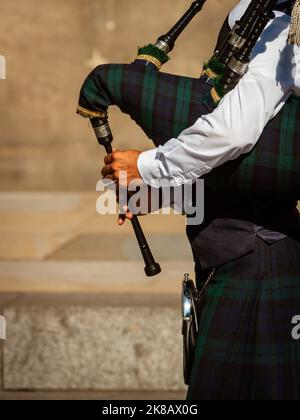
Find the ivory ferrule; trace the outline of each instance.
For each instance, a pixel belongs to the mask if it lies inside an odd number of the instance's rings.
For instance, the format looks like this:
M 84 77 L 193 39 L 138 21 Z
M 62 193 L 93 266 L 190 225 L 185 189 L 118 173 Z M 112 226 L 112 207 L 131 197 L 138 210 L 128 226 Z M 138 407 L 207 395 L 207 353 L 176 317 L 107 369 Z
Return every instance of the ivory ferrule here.
M 238 60 L 234 57 L 233 56 L 228 65 L 228 68 L 239 75 L 242 76 L 244 75 L 248 68 L 249 63 L 244 63 Z
M 237 49 L 238 49 L 242 48 L 245 43 L 246 39 L 242 37 L 235 33 L 234 33 L 230 39 L 229 39 L 228 43 Z
M 166 42 L 162 40 L 158 40 L 156 44 L 155 45 L 157 48 L 167 54 L 171 51 L 170 47 L 167 42 Z
M 111 131 L 110 127 L 108 123 L 106 123 L 98 127 L 94 127 L 94 129 L 96 136 L 98 139 L 102 139 L 110 136 L 111 135 Z

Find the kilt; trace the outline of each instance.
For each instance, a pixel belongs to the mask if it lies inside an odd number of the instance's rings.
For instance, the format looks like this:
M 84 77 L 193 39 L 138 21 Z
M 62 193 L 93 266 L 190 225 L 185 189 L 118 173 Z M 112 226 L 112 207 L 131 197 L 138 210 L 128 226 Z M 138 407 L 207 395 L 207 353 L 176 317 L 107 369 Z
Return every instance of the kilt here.
M 300 400 L 300 342 L 292 338 L 292 321 L 295 316 L 300 314 L 300 242 L 288 237 L 270 246 L 257 237 L 254 251 L 243 257 L 219 268 L 214 279 L 207 289 L 204 298 L 200 322 L 200 333 L 197 342 L 193 369 L 188 394 L 188 400 Z

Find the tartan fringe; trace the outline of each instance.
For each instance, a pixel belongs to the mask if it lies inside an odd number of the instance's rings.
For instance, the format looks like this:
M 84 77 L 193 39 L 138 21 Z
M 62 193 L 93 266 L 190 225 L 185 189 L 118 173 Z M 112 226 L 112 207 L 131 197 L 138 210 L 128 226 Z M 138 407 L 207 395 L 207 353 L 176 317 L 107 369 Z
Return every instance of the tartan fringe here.
M 85 107 L 78 106 L 77 109 L 76 113 L 84 118 L 106 118 L 107 116 L 107 112 L 98 112 L 89 110 L 84 108 Z

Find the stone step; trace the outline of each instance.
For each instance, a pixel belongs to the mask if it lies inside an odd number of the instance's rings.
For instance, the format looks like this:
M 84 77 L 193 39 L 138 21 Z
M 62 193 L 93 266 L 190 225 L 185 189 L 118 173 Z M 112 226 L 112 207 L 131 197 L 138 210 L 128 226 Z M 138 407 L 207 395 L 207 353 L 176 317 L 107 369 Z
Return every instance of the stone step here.
M 98 195 L 94 193 L 0 193 L 0 260 L 42 260 L 48 258 L 62 260 L 87 259 L 106 260 L 140 260 L 140 254 L 129 222 L 122 227 L 117 226 L 115 215 L 100 216 L 96 212 L 96 202 Z M 163 259 L 190 259 L 191 255 L 185 235 L 185 222 L 184 217 L 176 215 L 150 215 L 140 219 L 149 242 L 153 242 L 153 251 Z
M 151 279 L 145 277 L 143 262 L 129 223 L 121 229 L 116 224 L 116 216 L 98 216 L 95 210 L 97 193 L 0 193 L 0 313 L 6 317 L 7 329 L 7 338 L 2 345 L 2 379 L 0 399 L 78 398 L 131 399 L 183 399 L 186 391 L 182 378 L 182 362 L 180 304 L 181 281 L 184 273 L 193 270 L 192 258 L 184 235 L 184 218 L 177 216 L 148 216 L 141 220 L 154 253 L 161 263 L 163 271 L 159 276 Z
M 157 295 L 136 293 L 132 295 L 120 291 L 114 295 L 94 293 L 89 295 L 81 294 L 26 294 L 0 294 L 0 312 L 5 316 L 7 325 L 7 338 L 2 345 L 3 381 L 1 398 L 9 397 L 14 391 L 35 392 L 48 392 L 68 391 L 97 391 L 101 395 L 112 392 L 112 396 L 133 395 L 137 392 L 143 392 L 143 397 L 147 399 L 147 394 L 163 399 L 169 393 L 177 393 L 177 398 L 184 397 L 186 390 L 182 377 L 182 347 L 179 296 L 164 294 Z
M 72 262 L 56 261 L 45 261 L 41 262 L 0 262 L 0 287 L 1 293 L 69 293 L 122 293 L 151 293 L 155 295 L 164 294 L 176 294 L 180 292 L 182 276 L 187 272 L 193 273 L 193 263 L 185 261 L 164 261 L 162 264 L 162 273 L 154 278 L 147 278 L 144 273 L 144 267 L 142 262 L 106 261 L 91 261 L 87 262 L 77 261 Z
M 52 253 L 47 259 L 65 261 L 77 260 L 108 261 L 141 261 L 142 265 L 142 256 L 133 232 L 131 234 L 125 235 L 81 235 L 69 242 Z M 190 261 L 192 258 L 192 253 L 186 237 L 182 235 L 170 234 L 172 235 L 162 234 L 147 234 L 147 240 L 154 255 L 158 258 L 160 262 L 164 261 L 173 260 Z
M 139 262 L 62 262 L 44 261 L 40 262 L 0 262 L 0 313 L 5 316 L 7 325 L 7 338 L 2 347 L 3 391 L 0 395 L 0 399 L 14 399 L 14 391 L 23 400 L 33 395 L 38 399 L 45 395 L 49 398 L 56 396 L 58 391 L 80 392 L 88 398 L 97 396 L 115 399 L 139 398 L 148 399 L 183 399 L 186 391 L 182 378 L 182 356 L 180 298 L 182 274 L 186 267 L 186 262 L 167 262 L 161 275 L 153 279 L 146 278 Z

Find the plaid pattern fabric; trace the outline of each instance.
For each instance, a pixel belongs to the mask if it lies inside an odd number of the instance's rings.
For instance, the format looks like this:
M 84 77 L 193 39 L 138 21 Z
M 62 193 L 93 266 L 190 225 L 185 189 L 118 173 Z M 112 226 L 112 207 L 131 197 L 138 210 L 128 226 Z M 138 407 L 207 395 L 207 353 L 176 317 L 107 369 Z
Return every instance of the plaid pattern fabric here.
M 116 64 L 99 66 L 88 76 L 81 90 L 79 103 L 80 107 L 95 112 L 105 112 L 110 105 L 116 105 L 139 125 L 156 146 L 161 145 L 173 137 L 177 137 L 182 131 L 193 124 L 199 117 L 212 111 L 205 101 L 205 97 L 211 86 L 203 82 L 203 80 L 165 74 L 146 67 L 141 61 L 128 65 Z M 265 195 L 300 199 L 300 98 L 292 96 L 278 116 L 271 121 L 264 131 L 254 151 L 212 172 L 206 179 L 207 186 L 225 191 L 233 191 L 240 195 L 247 194 Z
M 296 315 L 300 315 L 300 242 L 287 238 L 269 246 L 260 239 L 256 240 L 255 250 L 248 255 L 218 269 L 216 276 L 206 291 L 203 304 L 199 335 L 197 343 L 193 370 L 188 395 L 189 400 L 300 400 L 300 340 L 296 341 L 292 336 L 292 320 Z
M 300 193 L 299 175 L 300 167 L 300 155 L 299 151 L 300 143 L 300 98 L 292 95 L 281 111 L 266 127 L 257 145 L 253 151 L 247 155 L 242 156 L 233 163 L 229 162 L 222 167 L 212 172 L 207 178 L 206 182 L 212 187 L 220 188 L 224 191 L 235 191 L 243 196 L 245 194 L 252 195 L 256 186 L 256 195 L 263 197 L 269 196 L 269 197 L 282 199 L 291 198 L 300 199 Z
M 87 78 L 81 90 L 79 102 L 79 107 L 95 112 L 105 112 L 110 105 L 117 105 L 123 113 L 128 114 L 143 130 L 156 146 L 163 144 L 173 137 L 177 136 L 186 128 L 194 123 L 201 115 L 210 112 L 203 103 L 204 95 L 210 91 L 210 85 L 205 85 L 197 79 L 176 76 L 156 71 L 145 66 L 143 61 L 128 65 L 103 65 L 96 68 Z

